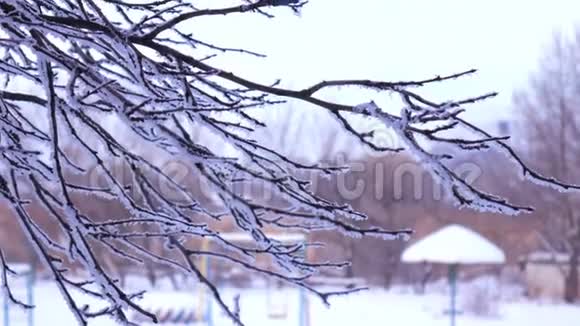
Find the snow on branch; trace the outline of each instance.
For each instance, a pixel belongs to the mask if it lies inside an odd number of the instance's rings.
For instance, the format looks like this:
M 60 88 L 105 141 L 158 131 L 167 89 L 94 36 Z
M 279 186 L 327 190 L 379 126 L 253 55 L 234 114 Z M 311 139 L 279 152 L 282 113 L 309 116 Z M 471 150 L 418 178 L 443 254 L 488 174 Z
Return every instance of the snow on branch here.
M 324 268 L 342 268 L 346 263 L 308 261 L 301 252 L 312 243 L 283 243 L 271 238 L 268 232 L 334 230 L 353 237 L 372 236 L 387 239 L 408 238 L 412 230 L 387 230 L 373 226 L 362 228 L 352 222 L 367 218 L 347 205 L 329 201 L 312 192 L 308 183 L 291 171 L 307 171 L 331 174 L 343 171 L 343 167 L 301 163 L 252 138 L 253 131 L 266 125 L 249 110 L 263 109 L 292 98 L 325 110 L 354 139 L 378 152 L 410 151 L 444 184 L 459 205 L 482 210 L 513 214 L 530 210 L 475 188 L 445 165 L 449 156 L 431 153 L 423 140 L 437 144 L 451 144 L 464 151 L 498 148 L 514 159 L 526 177 L 565 189 L 579 188 L 541 175 L 526 167 L 502 137 L 494 137 L 460 117 L 466 105 L 488 99 L 496 94 L 439 103 L 427 99 L 418 93 L 423 86 L 473 74 L 475 70 L 415 81 L 329 80 L 298 90 L 263 84 L 208 63 L 207 51 L 240 53 L 262 56 L 249 50 L 229 48 L 195 38 L 179 29 L 182 23 L 207 15 L 219 19 L 235 13 L 257 13 L 270 17 L 277 6 L 299 11 L 306 1 L 257 0 L 240 2 L 233 7 L 200 9 L 188 2 L 173 0 L 128 1 L 122 0 L 33 1 L 23 0 L 0 0 L 0 76 L 6 86 L 25 81 L 30 86 L 25 90 L 7 86 L 0 91 L 0 152 L 1 156 L 0 193 L 13 210 L 14 215 L 81 325 L 96 316 L 110 315 L 123 324 L 130 325 L 129 310 L 156 322 L 156 316 L 138 305 L 139 293 L 127 293 L 103 263 L 103 251 L 133 265 L 149 261 L 191 275 L 207 287 L 217 302 L 238 325 L 244 324 L 223 300 L 217 286 L 203 274 L 195 258 L 204 256 L 224 260 L 256 273 L 302 287 L 328 302 L 328 297 L 346 292 L 322 292 L 308 285 L 308 278 Z M 373 102 L 352 106 L 316 97 L 319 91 L 335 87 L 359 87 L 400 96 L 404 105 L 400 115 L 391 114 Z M 374 119 L 396 132 L 404 148 L 376 147 L 370 133 L 361 133 L 348 121 L 349 114 Z M 163 170 L 156 156 L 182 159 L 206 185 L 203 190 L 215 195 L 210 202 L 174 176 Z M 121 205 L 125 213 L 120 216 L 100 216 L 83 210 L 78 199 L 80 195 Z M 252 242 L 244 246 L 221 237 L 219 225 L 229 221 L 236 230 L 251 235 Z M 277 200 L 266 202 L 239 191 L 238 184 L 265 184 Z M 102 310 L 80 307 L 71 296 L 72 288 L 101 299 L 107 306 Z M 196 135 L 201 129 L 236 153 L 229 156 L 206 146 Z M 29 206 L 32 201 L 39 204 L 57 231 L 49 231 L 37 223 Z M 472 130 L 478 139 L 446 138 L 440 133 L 462 126 Z M 73 281 L 70 270 L 64 266 L 63 258 L 76 262 L 88 274 L 85 281 Z M 269 256 L 275 265 L 275 270 L 259 267 L 252 263 L 259 255 Z M 6 276 L 8 267 L 1 252 L 4 290 L 14 302 Z M 215 249 L 201 250 L 192 244 L 206 238 Z M 145 244 L 150 240 L 165 246 L 163 254 Z M 81 179 L 96 170 L 99 185 Z M 120 177 L 108 162 L 116 160 L 125 172 Z

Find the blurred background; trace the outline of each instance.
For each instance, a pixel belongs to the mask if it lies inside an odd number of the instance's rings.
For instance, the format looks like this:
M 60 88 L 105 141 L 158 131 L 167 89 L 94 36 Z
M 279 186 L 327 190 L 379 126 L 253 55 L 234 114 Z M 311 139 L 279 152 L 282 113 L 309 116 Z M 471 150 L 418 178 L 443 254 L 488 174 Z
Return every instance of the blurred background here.
M 455 155 L 450 166 L 474 185 L 521 205 L 532 205 L 536 211 L 514 217 L 456 208 L 434 178 L 412 157 L 404 153 L 384 155 L 372 152 L 344 133 L 326 113 L 299 102 L 289 102 L 258 113 L 268 126 L 251 136 L 297 161 L 308 163 L 345 165 L 351 168 L 349 173 L 331 176 L 296 174 L 311 181 L 312 191 L 330 200 L 347 203 L 369 217 L 359 225 L 378 225 L 388 229 L 410 228 L 416 231 L 408 241 L 354 238 L 333 231 L 275 234 L 281 241 L 298 239 L 328 244 L 323 248 L 309 248 L 304 255 L 315 260 L 349 260 L 353 263 L 344 269 L 324 271 L 310 281 L 312 286 L 334 289 L 368 287 L 372 290 L 332 299 L 330 309 L 306 293 L 212 260 L 200 261 L 206 274 L 225 292 L 228 303 L 238 308 L 248 325 L 341 325 L 364 324 L 449 325 L 451 314 L 457 314 L 456 325 L 577 325 L 580 320 L 579 260 L 580 256 L 580 198 L 577 193 L 562 193 L 526 181 L 521 170 L 500 152 L 457 152 L 454 148 L 434 147 L 431 151 Z M 225 68 L 267 83 L 279 78 L 282 86 L 299 89 L 322 79 L 366 78 L 392 81 L 420 79 L 476 68 L 480 70 L 475 76 L 426 88 L 424 92 L 437 100 L 458 99 L 498 90 L 499 96 L 467 108 L 466 118 L 495 136 L 511 136 L 508 142 L 528 165 L 541 173 L 572 183 L 580 184 L 580 116 L 580 5 L 572 1 L 499 1 L 471 2 L 447 0 L 433 1 L 316 0 L 306 6 L 300 16 L 281 9 L 274 24 L 266 18 L 246 15 L 227 20 L 201 20 L 186 26 L 203 39 L 211 39 L 228 46 L 249 48 L 269 55 L 265 59 L 227 54 L 216 60 Z M 162 323 L 185 325 L 231 325 L 208 293 L 179 273 L 164 269 L 161 264 L 149 262 L 137 270 L 115 255 L 102 255 L 105 265 L 119 277 L 124 287 L 149 288 L 144 305 L 160 314 Z M 5 303 L 2 314 L 5 325 L 73 324 L 73 317 L 59 304 L 58 291 L 34 256 L 8 206 L 0 206 L 0 244 L 9 260 L 28 274 L 18 279 L 18 294 L 40 304 L 31 315 Z M 449 263 L 425 258 L 405 263 L 402 253 L 450 225 L 459 225 L 500 251 L 497 262 L 476 261 L 478 256 L 485 256 L 470 238 L 449 236 L 445 242 L 433 242 L 434 250 L 453 256 L 459 251 L 471 253 L 476 258 Z M 162 158 L 167 171 L 179 176 L 207 206 L 216 205 L 216 198 L 183 162 Z M 340 103 L 355 104 L 372 100 L 397 113 L 397 100 L 356 89 L 342 89 L 322 95 Z M 95 216 L 107 217 L 128 214 L 121 205 L 102 198 L 76 198 L 80 208 Z M 401 146 L 391 131 L 372 121 L 360 120 L 358 127 L 375 133 L 374 142 L 383 146 Z M 225 153 L 229 150 L 212 135 L 200 130 L 197 141 Z M 259 200 L 275 200 L 262 185 L 254 184 L 244 191 Z M 225 220 L 220 227 L 237 244 L 249 241 Z M 44 206 L 32 203 L 38 223 L 50 229 Z M 89 183 L 99 182 L 100 175 L 69 176 Z M 220 6 L 229 1 L 199 1 L 201 6 Z M 163 253 L 161 245 L 151 241 L 151 249 Z M 454 310 L 449 295 L 455 291 L 457 295 Z M 115 324 L 108 320 L 95 320 L 95 325 Z M 115 170 L 122 176 L 127 167 L 119 166 Z M 208 246 L 200 240 L 192 246 Z

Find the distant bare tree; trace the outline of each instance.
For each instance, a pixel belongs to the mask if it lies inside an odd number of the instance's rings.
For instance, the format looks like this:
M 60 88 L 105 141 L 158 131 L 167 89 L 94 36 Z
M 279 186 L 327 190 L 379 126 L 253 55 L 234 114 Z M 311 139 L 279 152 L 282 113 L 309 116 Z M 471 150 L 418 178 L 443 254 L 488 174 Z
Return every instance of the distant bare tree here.
M 580 171 L 578 167 L 580 163 L 580 90 L 580 31 L 570 38 L 562 34 L 556 34 L 550 47 L 542 59 L 538 70 L 531 76 L 529 88 L 514 95 L 514 104 L 522 120 L 523 143 L 532 165 L 544 173 L 568 180 L 580 181 Z M 565 300 L 571 302 L 579 298 L 578 274 L 574 272 L 580 257 L 580 199 L 577 194 L 544 191 L 538 192 L 536 188 L 536 195 L 542 200 L 538 205 L 545 220 L 545 227 L 542 233 L 550 250 L 564 251 L 570 254 L 570 268 L 566 272 L 566 281 Z
M 0 126 L 1 154 L 0 195 L 14 211 L 17 221 L 53 278 L 79 324 L 86 325 L 89 318 L 110 315 L 122 324 L 130 325 L 129 311 L 156 321 L 158 317 L 138 304 L 139 293 L 131 293 L 120 286 L 114 275 L 103 266 L 99 247 L 139 267 L 147 259 L 193 276 L 208 289 L 217 303 L 238 326 L 243 323 L 224 301 L 218 287 L 203 274 L 197 263 L 199 256 L 228 261 L 249 270 L 304 288 L 325 301 L 337 292 L 322 292 L 308 285 L 307 280 L 321 268 L 344 267 L 345 262 L 307 261 L 303 255 L 304 243 L 285 244 L 270 237 L 266 230 L 309 230 L 324 228 L 350 235 L 394 239 L 412 233 L 409 229 L 391 230 L 375 226 L 361 227 L 351 223 L 367 217 L 344 203 L 327 200 L 310 191 L 308 181 L 296 177 L 291 171 L 317 171 L 331 175 L 344 168 L 301 163 L 253 139 L 252 132 L 266 125 L 252 114 L 253 110 L 267 110 L 287 99 L 298 100 L 326 113 L 327 123 L 334 123 L 357 144 L 385 153 L 407 150 L 437 178 L 459 206 L 511 214 L 532 210 L 475 188 L 447 166 L 449 156 L 431 153 L 429 144 L 446 143 L 464 150 L 497 149 L 510 155 L 525 176 L 563 189 L 578 188 L 544 177 L 527 168 L 501 137 L 494 137 L 461 117 L 465 105 L 493 97 L 496 93 L 445 102 L 432 101 L 419 94 L 421 87 L 473 74 L 475 70 L 414 81 L 328 80 L 300 89 L 283 88 L 277 83 L 266 84 L 217 67 L 212 59 L 225 51 L 262 57 L 253 51 L 218 46 L 216 40 L 202 41 L 183 27 L 198 18 L 227 19 L 230 14 L 258 14 L 272 17 L 276 7 L 300 11 L 306 1 L 240 0 L 230 7 L 197 8 L 193 3 L 177 0 L 0 0 L 0 77 L 5 86 L 0 92 Z M 146 153 L 183 160 L 219 199 L 219 210 L 213 210 L 177 178 L 167 173 Z M 400 114 L 391 114 L 370 99 L 356 105 L 322 99 L 320 92 L 339 87 L 363 88 L 400 97 Z M 112 198 L 130 214 L 103 220 L 82 211 L 73 197 L 75 193 Z M 395 132 L 404 148 L 377 146 L 371 133 L 359 131 L 351 122 L 353 116 L 374 120 Z M 226 240 L 212 223 L 226 219 L 255 240 L 246 247 Z M 279 200 L 274 204 L 262 202 L 236 190 L 239 183 L 265 184 Z M 40 202 L 60 232 L 57 238 L 35 223 L 29 203 Z M 84 174 L 95 165 L 106 180 L 105 186 L 76 184 L 68 173 Z M 103 309 L 81 307 L 71 294 L 71 288 L 100 299 L 107 304 Z M 77 263 L 88 275 L 85 281 L 74 280 L 57 257 L 64 255 Z M 130 188 L 105 163 L 113 156 L 130 169 Z M 206 128 L 221 145 L 214 149 L 192 138 L 198 128 Z M 137 240 L 146 237 L 158 238 L 168 250 L 162 256 Z M 223 251 L 203 250 L 188 244 L 203 237 Z M 473 132 L 470 138 L 451 138 L 443 132 L 459 127 Z M 276 270 L 261 268 L 252 263 L 257 256 L 269 256 Z M 62 151 L 65 143 L 82 153 L 74 159 Z M 14 86 L 23 83 L 28 85 L 26 91 Z M 234 150 L 226 155 L 221 149 L 228 147 Z

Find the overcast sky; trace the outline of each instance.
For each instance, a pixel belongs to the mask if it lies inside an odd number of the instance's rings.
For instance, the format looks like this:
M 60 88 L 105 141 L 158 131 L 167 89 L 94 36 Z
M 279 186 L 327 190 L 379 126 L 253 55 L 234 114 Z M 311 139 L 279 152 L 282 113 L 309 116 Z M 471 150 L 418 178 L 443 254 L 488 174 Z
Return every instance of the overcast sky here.
M 475 1 L 452 0 L 311 0 L 299 17 L 284 9 L 276 10 L 277 19 L 271 20 L 255 15 L 243 15 L 229 19 L 214 17 L 191 23 L 191 31 L 204 36 L 209 30 L 212 40 L 223 40 L 224 45 L 249 46 L 270 55 L 267 60 L 229 59 L 219 62 L 231 69 L 269 81 L 279 77 L 288 85 L 299 87 L 322 79 L 337 78 L 371 78 L 384 80 L 415 79 L 456 72 L 477 67 L 481 72 L 474 77 L 427 90 L 432 95 L 443 100 L 478 95 L 490 91 L 500 91 L 500 97 L 472 109 L 478 119 L 490 120 L 495 113 L 503 115 L 510 103 L 512 90 L 525 84 L 529 72 L 535 67 L 542 48 L 548 43 L 553 32 L 562 28 L 569 29 L 580 19 L 580 2 L 569 0 L 536 1 L 532 0 L 497 0 Z M 354 95 L 341 91 L 338 96 L 349 101 L 367 100 Z M 207 0 L 200 3 L 216 6 L 229 1 Z

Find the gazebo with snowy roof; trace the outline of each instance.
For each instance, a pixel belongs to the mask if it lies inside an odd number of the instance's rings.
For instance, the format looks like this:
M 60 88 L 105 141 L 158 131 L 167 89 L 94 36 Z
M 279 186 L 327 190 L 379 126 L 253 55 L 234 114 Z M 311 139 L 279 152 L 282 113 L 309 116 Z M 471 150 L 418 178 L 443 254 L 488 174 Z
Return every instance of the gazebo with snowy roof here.
M 455 307 L 457 271 L 459 265 L 464 264 L 501 264 L 505 262 L 505 254 L 501 249 L 481 235 L 463 226 L 457 225 L 450 225 L 442 228 L 422 239 L 405 249 L 402 255 L 402 261 L 408 263 L 436 263 L 449 265 L 450 303 L 450 311 L 451 325 L 455 326 L 455 318 L 457 311 Z

